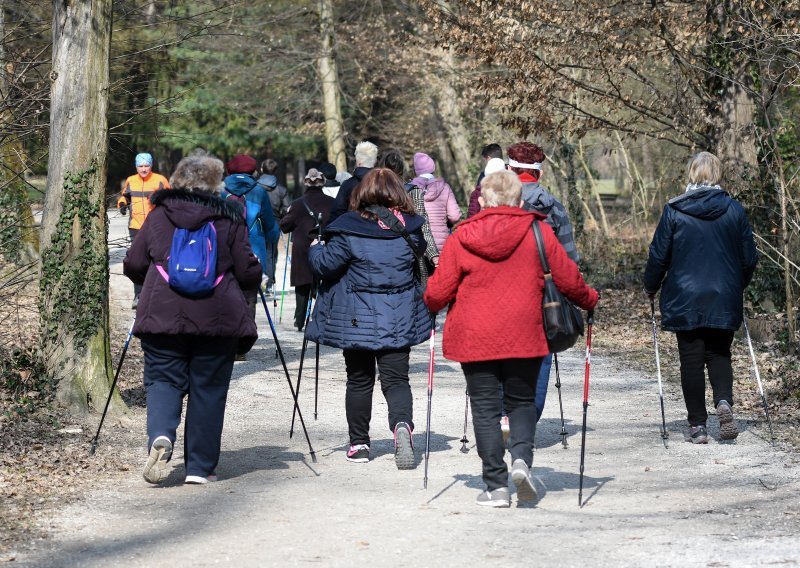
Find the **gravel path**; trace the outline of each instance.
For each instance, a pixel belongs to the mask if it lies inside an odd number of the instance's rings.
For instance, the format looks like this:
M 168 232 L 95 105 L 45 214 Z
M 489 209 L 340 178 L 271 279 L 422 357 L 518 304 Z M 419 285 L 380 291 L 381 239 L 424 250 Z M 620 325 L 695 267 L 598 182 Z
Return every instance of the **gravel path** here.
M 412 379 L 417 427 L 414 439 L 419 467 L 410 471 L 396 470 L 385 403 L 377 387 L 373 412 L 373 461 L 363 465 L 345 461 L 344 373 L 341 352 L 323 347 L 320 352 L 318 420 L 314 419 L 313 350 L 307 358 L 301 390 L 301 406 L 318 462 L 312 463 L 301 428 L 289 439 L 292 405 L 290 393 L 262 312 L 258 320 L 262 336 L 246 361 L 235 363 L 217 484 L 184 487 L 180 437 L 172 473 L 163 487 L 149 486 L 139 475 L 144 459 L 144 412 L 135 408 L 126 426 L 109 426 L 108 438 L 119 432 L 126 443 L 100 445 L 96 460 L 113 451 L 130 454 L 131 468 L 101 481 L 81 500 L 60 510 L 49 524 L 50 537 L 16 560 L 23 566 L 272 566 L 303 565 L 456 566 L 543 562 L 561 566 L 724 566 L 791 565 L 800 564 L 800 472 L 796 455 L 772 449 L 750 417 L 737 416 L 742 433 L 734 443 L 719 443 L 716 418 L 708 422 L 713 440 L 705 447 L 683 442 L 684 407 L 676 385 L 665 386 L 670 448 L 663 447 L 658 430 L 660 419 L 654 377 L 625 369 L 624 361 L 607 358 L 599 348 L 593 354 L 583 506 L 578 506 L 583 350 L 579 347 L 561 355 L 560 363 L 569 448 L 561 448 L 557 392 L 553 385 L 538 432 L 534 468 L 540 498 L 534 506 L 520 507 L 512 494 L 512 509 L 483 509 L 473 503 L 483 486 L 470 423 L 468 453 L 460 452 L 464 413 L 464 380 L 458 364 L 444 360 L 437 344 L 428 489 L 423 489 L 427 344 L 412 350 Z M 288 299 L 278 331 L 294 381 L 303 335 L 291 330 L 292 297 Z M 120 309 L 130 303 L 130 285 L 116 275 L 111 283 Z M 124 220 L 113 219 L 112 236 L 120 232 Z M 111 272 L 122 272 L 115 255 Z

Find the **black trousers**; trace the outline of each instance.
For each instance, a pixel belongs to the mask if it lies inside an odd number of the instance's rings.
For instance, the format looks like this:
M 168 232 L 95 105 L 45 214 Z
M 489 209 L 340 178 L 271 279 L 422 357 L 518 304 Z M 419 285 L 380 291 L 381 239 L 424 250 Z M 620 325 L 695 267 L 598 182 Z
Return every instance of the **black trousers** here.
M 295 286 L 296 301 L 295 314 L 295 327 L 302 330 L 305 324 L 308 307 L 311 297 L 311 293 L 312 285 L 310 284 L 305 285 Z
M 345 406 L 351 445 L 370 443 L 369 429 L 376 372 L 376 362 L 380 377 L 381 389 L 388 405 L 388 426 L 393 433 L 397 422 L 406 422 L 413 431 L 413 403 L 409 380 L 409 363 L 410 347 L 400 349 L 376 351 L 347 349 L 343 350 L 347 375 Z
M 509 448 L 512 460 L 521 459 L 531 468 L 533 461 L 533 449 L 537 419 L 537 412 L 535 404 L 537 379 L 543 358 L 533 358 L 497 360 L 462 364 L 469 392 L 477 451 L 483 463 L 483 479 L 489 491 L 508 486 L 508 469 L 504 459 L 505 450 L 500 425 L 501 413 L 503 406 L 507 411 L 510 429 Z M 503 399 L 497 396 L 501 385 L 503 390 Z
M 129 235 L 130 241 L 132 244 L 134 240 L 140 229 L 129 229 Z M 137 298 L 139 297 L 142 289 L 142 284 L 134 284 L 134 297 Z
M 735 331 L 707 328 L 699 328 L 694 330 L 676 332 L 680 361 L 681 383 L 690 425 L 705 425 L 708 417 L 705 400 L 705 369 L 708 368 L 708 377 L 712 388 L 714 404 L 715 408 L 721 399 L 733 405 L 733 376 L 730 350 Z
M 145 335 L 140 338 L 144 354 L 144 382 L 147 398 L 147 421 L 148 449 L 157 436 L 167 436 L 174 444 L 178 426 L 180 422 L 183 398 L 188 395 L 184 434 L 184 457 L 187 475 L 207 476 L 213 474 L 219 459 L 226 401 L 238 339 L 234 337 L 209 337 L 185 335 Z

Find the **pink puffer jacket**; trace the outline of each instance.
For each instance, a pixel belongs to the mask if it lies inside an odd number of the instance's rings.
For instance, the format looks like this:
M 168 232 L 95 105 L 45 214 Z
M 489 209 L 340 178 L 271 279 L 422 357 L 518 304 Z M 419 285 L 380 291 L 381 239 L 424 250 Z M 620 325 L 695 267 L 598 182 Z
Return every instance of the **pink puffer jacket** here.
M 423 177 L 418 177 L 413 179 L 411 183 L 419 187 L 422 191 L 425 203 L 425 208 L 437 248 L 441 254 L 445 241 L 450 233 L 447 223 L 453 224 L 460 220 L 461 213 L 453 192 L 450 186 L 442 178 L 431 179 Z

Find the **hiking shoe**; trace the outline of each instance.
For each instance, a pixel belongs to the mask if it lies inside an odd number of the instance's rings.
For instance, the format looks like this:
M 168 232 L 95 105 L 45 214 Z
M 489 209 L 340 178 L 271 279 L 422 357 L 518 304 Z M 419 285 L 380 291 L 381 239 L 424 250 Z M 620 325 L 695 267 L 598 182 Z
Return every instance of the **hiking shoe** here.
M 365 444 L 359 444 L 355 445 L 351 445 L 346 455 L 346 460 L 357 463 L 367 463 L 369 460 L 369 446 Z
M 150 449 L 149 455 L 143 473 L 143 477 L 147 482 L 155 484 L 161 483 L 167 476 L 169 472 L 168 462 L 171 457 L 173 446 L 171 441 L 165 436 L 159 436 L 154 441 Z
M 733 413 L 730 404 L 724 400 L 721 399 L 716 409 L 720 427 L 720 440 L 732 440 L 737 438 L 739 431 L 733 416 Z
M 217 475 L 213 473 L 207 476 L 187 475 L 183 483 L 188 484 L 200 485 L 218 481 Z
M 503 487 L 490 491 L 486 490 L 477 497 L 476 502 L 477 505 L 496 508 L 506 508 L 510 507 L 510 494 L 508 488 Z
M 507 444 L 508 439 L 510 435 L 510 428 L 509 419 L 507 415 L 501 417 L 500 423 L 502 435 L 504 444 Z
M 394 431 L 395 457 L 396 466 L 400 470 L 405 470 L 414 469 L 416 464 L 415 460 L 411 430 L 407 423 L 403 422 L 396 423 Z
M 691 442 L 695 444 L 708 444 L 708 436 L 705 424 L 696 426 L 691 426 L 688 435 L 687 441 Z
M 535 500 L 538 496 L 531 477 L 530 470 L 523 459 L 516 459 L 512 465 L 512 479 L 517 489 L 518 500 L 523 501 L 530 501 Z

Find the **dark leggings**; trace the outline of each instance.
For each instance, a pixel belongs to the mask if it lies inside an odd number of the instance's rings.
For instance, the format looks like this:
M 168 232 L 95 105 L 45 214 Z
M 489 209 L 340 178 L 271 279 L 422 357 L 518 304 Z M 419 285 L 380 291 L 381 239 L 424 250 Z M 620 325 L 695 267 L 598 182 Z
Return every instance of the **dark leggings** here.
M 694 330 L 676 332 L 680 361 L 681 383 L 690 425 L 705 425 L 708 416 L 705 401 L 705 369 L 708 369 L 709 381 L 712 387 L 714 406 L 716 407 L 721 399 L 733 405 L 733 375 L 731 363 L 731 346 L 735 331 L 707 328 L 699 328 Z
M 413 403 L 409 380 L 409 361 L 410 347 L 399 349 L 393 349 L 377 351 L 366 350 L 344 349 L 344 355 L 347 375 L 346 394 L 346 411 L 351 445 L 370 443 L 369 428 L 373 397 L 373 391 L 376 375 L 376 362 L 380 376 L 381 388 L 388 405 L 388 425 L 392 433 L 398 422 L 406 422 L 413 431 Z
M 504 447 L 500 425 L 501 411 L 503 407 L 507 410 L 510 430 L 509 449 L 512 460 L 521 459 L 530 467 L 533 460 L 533 448 L 537 418 L 535 402 L 537 377 L 543 358 L 532 358 L 497 360 L 462 364 L 469 394 L 477 449 L 483 463 L 483 479 L 489 491 L 507 486 L 507 466 L 504 460 Z M 503 399 L 498 398 L 498 389 L 503 386 Z

